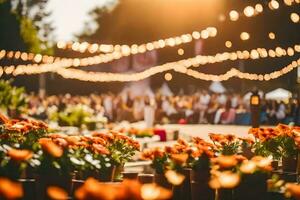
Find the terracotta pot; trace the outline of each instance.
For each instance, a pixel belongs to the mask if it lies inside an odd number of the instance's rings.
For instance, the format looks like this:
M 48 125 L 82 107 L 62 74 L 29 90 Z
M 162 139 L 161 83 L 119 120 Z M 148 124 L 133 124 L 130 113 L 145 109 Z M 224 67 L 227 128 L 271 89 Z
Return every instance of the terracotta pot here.
M 283 172 L 296 172 L 297 170 L 297 163 L 298 159 L 295 157 L 283 157 L 282 160 L 282 168 Z
M 241 183 L 234 190 L 234 199 L 249 200 L 263 200 L 267 199 L 267 183 L 268 175 L 266 174 L 261 173 L 257 173 L 255 174 L 243 175 Z
M 154 176 L 154 183 L 155 183 L 163 187 L 168 189 L 172 189 L 172 185 L 168 182 L 164 174 L 155 173 Z
M 47 196 L 46 191 L 49 186 L 57 186 L 63 189 L 71 196 L 72 189 L 73 185 L 72 182 L 73 176 L 71 176 L 56 174 L 48 173 L 50 174 L 40 174 L 36 176 L 36 191 L 37 199 L 47 199 Z
M 214 190 L 213 190 L 209 187 L 208 183 L 210 179 L 210 174 L 208 170 L 200 170 L 202 171 L 191 170 L 190 176 L 191 188 L 191 199 L 194 200 L 210 200 L 214 199 Z
M 182 184 L 178 186 L 173 186 L 173 200 L 191 200 L 191 184 L 190 177 L 191 169 L 189 168 L 185 168 L 179 173 L 182 173 L 185 177 L 185 178 Z

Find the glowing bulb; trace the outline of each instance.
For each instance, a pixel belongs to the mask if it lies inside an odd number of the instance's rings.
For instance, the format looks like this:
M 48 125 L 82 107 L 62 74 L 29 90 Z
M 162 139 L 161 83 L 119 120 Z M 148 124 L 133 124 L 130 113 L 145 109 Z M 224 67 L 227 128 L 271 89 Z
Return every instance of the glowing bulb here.
M 291 6 L 293 2 L 293 0 L 284 0 L 284 2 L 287 6 Z
M 42 55 L 40 54 L 36 54 L 34 58 L 34 61 L 38 63 L 39 62 L 42 60 Z
M 209 27 L 206 29 L 208 32 L 210 37 L 215 37 L 217 34 L 217 29 L 214 27 Z
M 247 6 L 244 10 L 244 12 L 245 16 L 250 17 L 254 15 L 255 11 L 253 7 L 251 6 Z
M 231 48 L 232 46 L 232 42 L 231 41 L 227 41 L 226 40 L 225 45 L 227 48 Z
M 165 80 L 167 81 L 171 81 L 173 77 L 171 73 L 166 73 L 164 76 Z
M 177 52 L 178 54 L 179 55 L 184 55 L 184 51 L 181 47 L 180 50 L 179 48 Z
M 256 4 L 255 6 L 255 10 L 260 13 L 263 12 L 263 6 L 260 4 Z
M 276 9 L 280 8 L 279 7 L 279 5 L 278 1 L 274 0 L 271 0 L 269 3 L 269 8 L 273 10 Z
M 296 13 L 291 13 L 290 18 L 292 21 L 292 22 L 297 23 L 299 22 L 300 18 L 298 14 Z
M 243 40 L 249 40 L 250 38 L 250 37 L 249 33 L 245 32 L 243 32 L 240 34 L 240 38 Z
M 59 41 L 57 44 L 57 48 L 62 49 L 62 48 L 66 48 L 66 43 L 62 41 Z
M 230 11 L 229 15 L 231 20 L 233 21 L 237 21 L 239 18 L 239 13 L 237 11 L 233 10 L 231 11 Z
M 209 32 L 207 30 L 203 30 L 202 32 L 201 30 L 201 36 L 203 39 L 207 39 L 209 36 Z
M 272 32 L 269 33 L 269 38 L 272 40 L 274 40 L 276 36 L 274 36 L 276 35 Z
M 200 39 L 201 35 L 198 31 L 195 31 L 192 33 L 192 37 L 195 39 Z

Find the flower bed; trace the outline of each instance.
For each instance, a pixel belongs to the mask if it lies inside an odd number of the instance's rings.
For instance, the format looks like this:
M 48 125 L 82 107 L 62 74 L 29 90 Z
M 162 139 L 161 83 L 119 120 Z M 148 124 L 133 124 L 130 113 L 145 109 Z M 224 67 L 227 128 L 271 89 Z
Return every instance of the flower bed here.
M 267 199 L 271 192 L 278 194 L 286 193 L 287 197 L 299 198 L 300 186 L 286 182 L 276 175 L 278 171 L 274 170 L 274 161 L 282 161 L 281 174 L 288 168 L 284 165 L 287 158 L 291 160 L 289 168 L 297 174 L 297 161 L 300 143 L 300 127 L 291 127 L 281 124 L 274 128 L 249 129 L 249 138 L 240 138 L 230 134 L 210 134 L 211 143 L 195 136 L 190 142 L 179 138 L 176 144 L 162 148 L 145 149 L 141 156 L 143 160 L 151 160 L 154 171 L 154 184 L 143 184 L 135 180 L 129 181 L 120 179 L 121 172 L 125 163 L 131 160 L 136 151 L 141 148 L 137 141 L 126 135 L 116 131 L 96 132 L 88 136 L 68 135 L 57 133 L 48 133 L 46 124 L 33 120 L 10 120 L 4 116 L 0 116 L 1 123 L 0 136 L 0 197 L 14 199 L 31 194 L 37 195 L 28 199 L 45 199 L 49 197 L 53 199 L 65 199 L 73 195 L 78 199 L 172 199 L 171 188 L 173 192 L 173 199 Z M 22 188 L 20 177 L 25 180 L 29 178 L 35 180 L 34 192 Z M 74 190 L 74 179 L 80 184 Z M 166 190 L 160 187 L 171 189 Z M 113 182 L 117 180 L 122 182 Z

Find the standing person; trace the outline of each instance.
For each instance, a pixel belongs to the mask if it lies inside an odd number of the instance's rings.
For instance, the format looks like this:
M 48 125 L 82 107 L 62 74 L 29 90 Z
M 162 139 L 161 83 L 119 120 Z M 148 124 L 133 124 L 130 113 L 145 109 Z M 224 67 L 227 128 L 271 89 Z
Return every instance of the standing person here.
M 210 104 L 211 97 L 207 91 L 205 89 L 201 94 L 200 92 L 199 103 L 199 123 L 207 123 L 207 119 L 205 117 L 206 112 L 208 108 L 209 102 Z
M 260 124 L 260 97 L 257 89 L 255 88 L 252 93 L 251 98 L 250 96 L 251 119 L 252 127 L 254 128 L 258 128 Z
M 285 114 L 286 109 L 285 104 L 281 101 L 278 106 L 276 113 L 276 117 L 279 123 L 284 123 L 284 120 L 286 116 L 286 112 Z
M 144 112 L 144 120 L 147 128 L 152 128 L 154 124 L 155 116 L 155 106 L 153 102 L 152 104 L 149 98 L 150 97 L 146 97 L 145 101 Z
M 105 94 L 103 101 L 103 105 L 105 112 L 105 117 L 106 115 L 111 122 L 113 119 L 113 98 L 111 94 L 107 94 L 106 96 Z

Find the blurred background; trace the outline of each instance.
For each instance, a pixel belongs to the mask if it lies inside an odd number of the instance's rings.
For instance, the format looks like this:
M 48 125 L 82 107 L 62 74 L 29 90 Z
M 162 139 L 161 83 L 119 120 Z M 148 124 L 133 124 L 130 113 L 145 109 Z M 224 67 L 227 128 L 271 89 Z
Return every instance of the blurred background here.
M 154 66 L 193 57 L 197 55 L 214 55 L 221 52 L 233 52 L 260 48 L 271 49 L 292 47 L 300 42 L 299 9 L 299 3 L 295 1 L 270 1 L 254 0 L 250 1 L 222 0 L 111 0 L 95 0 L 91 1 L 73 0 L 0 0 L 0 48 L 9 51 L 18 51 L 58 57 L 81 58 L 98 54 L 87 52 L 78 52 L 71 48 L 59 48 L 70 41 L 118 45 L 137 45 L 203 30 L 208 27 L 214 27 L 217 31 L 216 36 L 205 39 L 201 38 L 184 44 L 152 50 L 145 53 L 126 56 L 114 61 L 85 67 L 81 70 L 101 72 L 116 72 L 120 73 L 139 72 Z M 154 90 L 158 88 L 166 81 L 173 92 L 183 91 L 188 94 L 200 89 L 207 89 L 212 82 L 192 78 L 184 74 L 171 72 L 171 76 L 164 73 L 157 74 L 145 80 L 141 83 L 111 82 L 91 82 L 66 79 L 55 73 L 51 72 L 36 75 L 20 75 L 15 77 L 10 74 L 3 74 L 1 79 L 7 79 L 14 78 L 13 84 L 26 87 L 27 91 L 38 92 L 39 88 L 44 88 L 47 94 L 59 94 L 63 93 L 80 94 L 88 94 L 92 92 L 119 92 L 127 85 L 134 84 L 150 86 Z M 231 60 L 224 62 L 208 64 L 193 69 L 204 73 L 215 74 L 222 74 L 234 67 L 243 72 L 262 74 L 269 73 L 282 68 L 299 57 L 299 51 L 287 56 L 277 56 L 273 58 Z M 297 81 L 297 70 L 293 70 L 288 74 L 277 79 L 261 82 L 235 78 L 222 82 L 225 88 L 233 92 L 245 93 L 249 91 L 255 86 L 264 91 L 269 91 L 279 87 L 297 93 L 300 87 Z M 33 62 L 5 57 L 0 60 L 0 66 L 6 66 L 31 63 Z M 246 38 L 241 38 L 241 32 L 246 32 Z M 247 10 L 246 6 L 252 6 L 255 10 Z M 296 14 L 292 19 L 291 13 Z

